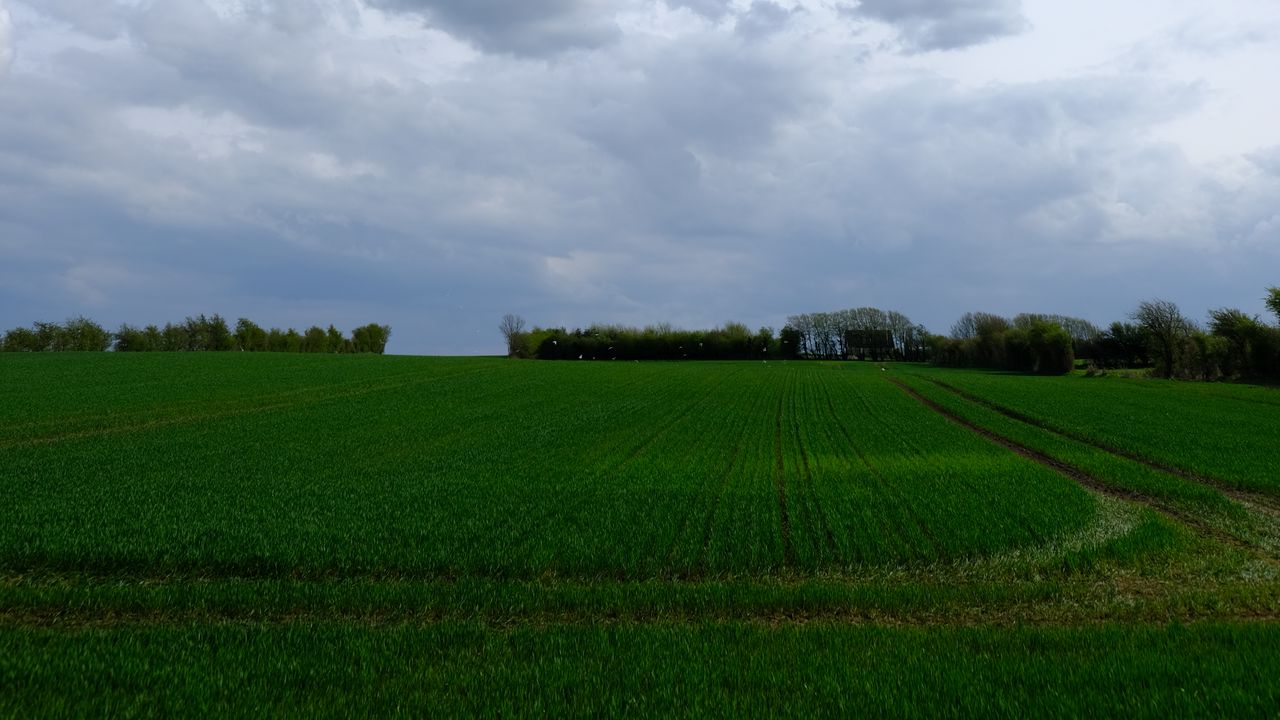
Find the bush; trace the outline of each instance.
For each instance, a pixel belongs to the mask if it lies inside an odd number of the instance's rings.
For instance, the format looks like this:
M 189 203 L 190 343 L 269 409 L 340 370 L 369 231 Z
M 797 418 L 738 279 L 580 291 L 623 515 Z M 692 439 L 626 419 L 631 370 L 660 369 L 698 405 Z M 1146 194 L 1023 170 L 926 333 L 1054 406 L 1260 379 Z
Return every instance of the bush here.
M 966 338 L 946 338 L 939 336 L 930 336 L 927 341 L 933 361 L 937 364 L 961 367 L 980 367 L 1046 374 L 1067 374 L 1073 369 L 1075 359 L 1072 338 L 1060 324 L 1034 316 L 1021 315 L 1016 326 L 1001 317 L 983 313 L 969 313 L 964 322 L 957 325 L 972 333 Z

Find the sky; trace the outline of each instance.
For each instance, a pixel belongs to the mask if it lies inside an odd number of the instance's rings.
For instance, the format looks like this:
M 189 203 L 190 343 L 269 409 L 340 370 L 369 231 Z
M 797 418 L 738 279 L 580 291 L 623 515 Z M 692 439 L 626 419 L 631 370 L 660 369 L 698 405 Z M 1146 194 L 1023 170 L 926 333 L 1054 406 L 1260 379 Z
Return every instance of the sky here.
M 1173 300 L 1193 319 L 1224 305 L 1263 315 L 1265 288 L 1280 281 L 1280 4 L 1272 0 L 773 0 L 0 0 L 0 329 L 85 314 L 108 327 L 176 321 L 202 312 L 278 326 L 390 324 L 392 354 L 497 354 L 505 348 L 496 324 L 509 311 L 535 325 L 575 327 L 597 322 L 712 327 L 728 321 L 780 328 L 789 314 L 866 306 L 897 310 L 942 334 L 965 311 L 1061 313 L 1107 325 L 1151 297 Z

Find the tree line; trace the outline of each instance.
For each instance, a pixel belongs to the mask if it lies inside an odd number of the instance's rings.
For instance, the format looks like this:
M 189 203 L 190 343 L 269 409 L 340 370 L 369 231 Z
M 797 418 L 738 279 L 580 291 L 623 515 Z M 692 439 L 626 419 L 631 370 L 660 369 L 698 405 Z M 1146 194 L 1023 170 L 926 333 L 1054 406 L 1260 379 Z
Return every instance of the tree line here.
M 240 318 L 233 329 L 221 315 L 201 316 L 187 317 L 183 322 L 140 327 L 123 323 L 113 334 L 84 316 L 70 319 L 63 323 L 35 322 L 30 328 L 20 327 L 7 331 L 0 342 L 0 351 L 15 352 L 85 351 L 150 352 L 241 351 L 262 352 L 337 353 L 366 353 L 383 354 L 391 333 L 390 326 L 373 323 L 356 328 L 347 336 L 331 324 L 326 328 L 313 326 L 302 332 L 293 329 L 263 328 L 247 318 Z
M 1112 322 L 1105 330 L 1084 319 L 1064 315 L 1025 313 L 1010 318 L 986 312 L 967 312 L 952 326 L 949 336 L 935 335 L 903 314 L 871 307 L 792 315 L 779 332 L 765 326 L 754 332 L 739 322 L 708 330 L 679 330 L 665 323 L 641 328 L 601 324 L 578 329 L 526 327 L 524 319 L 509 313 L 499 325 L 511 357 L 548 359 L 631 360 L 841 359 L 927 361 L 942 365 L 999 369 L 1046 374 L 1070 373 L 1079 357 L 1097 371 L 1112 368 L 1150 368 L 1162 378 L 1280 380 L 1280 328 L 1234 308 L 1211 310 L 1205 327 L 1185 317 L 1174 303 L 1162 300 L 1143 301 L 1124 321 Z M 1267 289 L 1266 307 L 1280 319 L 1280 288 Z
M 684 330 L 661 324 L 640 328 L 603 324 L 569 330 L 562 327 L 525 329 L 525 321 L 517 315 L 505 315 L 499 327 L 506 341 L 509 356 L 518 358 L 604 360 L 741 360 L 752 359 L 847 358 L 925 360 L 927 331 L 900 313 L 869 308 L 792 316 L 779 333 L 766 326 L 752 332 L 745 324 L 733 322 L 708 330 Z
M 503 330 L 511 357 L 563 360 L 740 360 L 779 358 L 784 357 L 784 348 L 769 327 L 753 331 L 741 323 L 730 322 L 721 327 L 709 330 L 682 330 L 663 324 L 643 328 L 598 324 L 576 329 L 536 327 L 526 332 L 520 319 L 510 316 L 512 320 L 504 320 Z
M 1211 310 L 1204 326 L 1185 316 L 1174 302 L 1158 299 L 1141 302 L 1125 321 L 1116 321 L 1103 330 L 1082 319 L 1053 315 L 1022 314 L 1011 320 L 991 313 L 967 313 L 952 327 L 950 336 L 929 336 L 929 356 L 937 364 L 1063 374 L 1073 367 L 1075 358 L 1087 359 L 1093 369 L 1149 368 L 1163 378 L 1210 380 L 1227 379 L 1280 381 L 1280 327 L 1231 307 Z M 1280 288 L 1269 288 L 1264 299 L 1268 309 L 1280 320 Z
M 1146 336 L 1149 363 L 1161 377 L 1204 380 L 1231 379 L 1280 381 L 1280 325 L 1270 325 L 1260 318 L 1234 308 L 1222 308 L 1209 311 L 1206 327 L 1184 316 L 1176 304 L 1163 300 L 1142 302 L 1131 316 L 1132 323 Z M 1280 288 L 1269 288 L 1264 302 L 1280 322 Z
M 1044 374 L 1065 374 L 1073 369 L 1078 345 L 1085 345 L 1092 342 L 1097 333 L 1096 327 L 1084 320 L 1049 315 L 1021 314 L 1010 320 L 999 315 L 981 312 L 971 312 L 964 315 L 953 327 L 949 337 L 931 336 L 928 341 L 931 359 L 941 365 L 1003 369 Z M 1075 330 L 1075 336 L 1067 330 L 1068 325 Z
M 871 306 L 837 311 L 790 315 L 780 335 L 795 340 L 795 351 L 798 356 L 816 359 L 838 359 L 903 360 L 915 361 L 926 359 L 928 331 L 898 311 L 886 311 Z

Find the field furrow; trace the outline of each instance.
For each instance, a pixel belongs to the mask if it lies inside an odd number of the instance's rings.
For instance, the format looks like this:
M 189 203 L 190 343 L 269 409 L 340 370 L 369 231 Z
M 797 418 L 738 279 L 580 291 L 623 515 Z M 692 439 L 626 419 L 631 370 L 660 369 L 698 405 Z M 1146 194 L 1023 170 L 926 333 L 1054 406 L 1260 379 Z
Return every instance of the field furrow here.
M 957 389 L 1059 432 L 1113 451 L 1222 486 L 1275 498 L 1280 497 L 1280 475 L 1275 474 L 1274 449 L 1280 446 L 1280 414 L 1273 411 L 1276 391 L 1268 388 L 1214 385 L 1131 378 L 1032 377 L 996 373 L 956 372 L 920 367 L 912 372 L 939 380 Z

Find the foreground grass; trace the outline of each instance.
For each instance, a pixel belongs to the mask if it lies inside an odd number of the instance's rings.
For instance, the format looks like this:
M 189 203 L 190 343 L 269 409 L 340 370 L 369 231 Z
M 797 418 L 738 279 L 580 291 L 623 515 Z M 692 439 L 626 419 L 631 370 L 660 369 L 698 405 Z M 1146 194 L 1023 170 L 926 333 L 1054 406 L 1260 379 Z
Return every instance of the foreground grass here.
M 818 624 L 776 627 L 736 623 L 524 627 L 504 632 L 473 624 L 373 627 L 347 624 L 301 623 L 126 628 L 71 631 L 23 628 L 0 630 L 0 713 L 14 716 L 110 714 L 123 717 L 210 716 L 267 716 L 285 712 L 325 717 L 378 716 L 745 716 L 1083 717 L 1267 716 L 1280 704 L 1280 627 L 1271 625 L 1103 626 L 1083 628 L 892 628 Z
M 1083 379 L 1051 379 L 842 363 L 522 363 L 491 359 L 95 354 L 0 359 L 0 715 L 427 715 L 1135 715 L 1255 715 L 1276 708 L 1280 605 L 1280 525 L 1271 496 L 1242 493 L 1224 479 L 1243 473 L 1258 491 L 1268 486 L 1275 447 L 1252 437 L 1233 444 L 1231 461 L 1201 472 L 1202 448 L 1169 471 L 1090 435 L 1102 421 L 1131 446 L 1176 453 L 1191 421 L 1156 422 L 1164 410 L 1208 401 L 1218 421 L 1271 411 L 1270 395 L 1182 393 L 1181 385 L 1089 386 L 1089 396 L 1108 409 L 1078 428 L 1017 416 L 937 383 L 938 379 L 1046 414 Z

